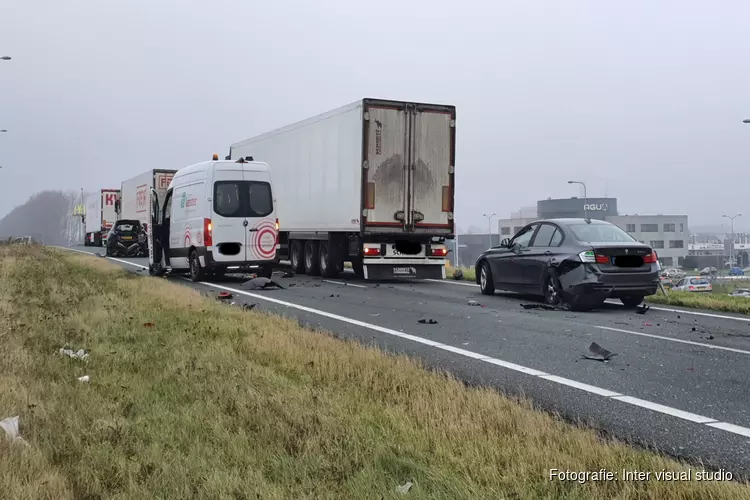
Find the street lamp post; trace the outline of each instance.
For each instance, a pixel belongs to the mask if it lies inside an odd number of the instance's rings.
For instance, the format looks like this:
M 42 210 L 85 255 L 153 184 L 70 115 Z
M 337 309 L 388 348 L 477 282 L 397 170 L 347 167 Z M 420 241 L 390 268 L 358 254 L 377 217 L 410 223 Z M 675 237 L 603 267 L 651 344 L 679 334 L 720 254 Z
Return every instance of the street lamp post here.
M 735 265 L 734 256 L 734 232 L 733 223 L 734 219 L 742 215 L 743 214 L 737 214 L 733 216 L 723 215 L 722 217 L 730 219 L 731 242 L 730 245 L 730 267 L 733 267 Z
M 588 220 L 587 209 L 587 192 L 586 185 L 583 181 L 567 180 L 568 184 L 579 184 L 583 186 L 584 194 L 584 218 Z
M 496 216 L 496 212 L 491 214 L 483 214 L 483 216 L 488 218 L 488 222 L 489 242 L 489 248 L 492 248 L 492 236 L 491 221 L 494 216 Z

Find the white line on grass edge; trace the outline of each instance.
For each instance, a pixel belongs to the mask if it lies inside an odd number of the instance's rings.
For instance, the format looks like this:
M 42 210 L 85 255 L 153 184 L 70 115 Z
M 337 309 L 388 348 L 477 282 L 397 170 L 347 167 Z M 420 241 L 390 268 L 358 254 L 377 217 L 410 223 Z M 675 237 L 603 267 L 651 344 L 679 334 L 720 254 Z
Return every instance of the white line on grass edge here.
M 668 308 L 650 305 L 650 308 L 659 311 L 679 313 L 700 316 L 741 321 L 750 322 L 750 318 L 746 317 L 731 316 L 719 314 L 694 311 L 683 309 Z M 436 282 L 438 283 L 474 287 L 479 287 L 479 285 L 475 283 L 463 282 L 454 280 L 430 279 L 425 279 L 424 281 Z M 623 306 L 620 302 L 608 301 L 606 302 L 612 305 Z
M 587 384 L 550 374 L 541 371 L 474 352 L 433 341 L 384 327 L 286 301 L 209 282 L 198 282 L 202 285 L 224 290 L 258 299 L 358 326 L 460 355 L 473 359 L 570 387 L 586 392 L 667 415 L 747 437 L 750 437 L 750 428 L 743 427 L 656 403 L 625 395 Z M 107 259 L 142 269 L 148 269 L 139 264 L 120 259 L 106 257 Z M 65 247 L 56 247 L 93 256 L 92 253 Z

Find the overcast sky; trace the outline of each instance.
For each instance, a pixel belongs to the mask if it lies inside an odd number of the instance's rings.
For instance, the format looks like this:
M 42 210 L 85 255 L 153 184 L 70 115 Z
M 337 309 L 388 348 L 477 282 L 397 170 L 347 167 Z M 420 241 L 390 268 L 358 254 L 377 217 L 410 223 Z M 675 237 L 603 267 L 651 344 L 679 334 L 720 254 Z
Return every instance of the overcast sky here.
M 457 105 L 456 219 L 459 226 L 483 225 L 482 212 L 495 212 L 503 216 L 546 197 L 566 197 L 580 194 L 566 179 L 586 180 L 589 196 L 617 196 L 621 213 L 688 213 L 692 224 L 721 224 L 721 214 L 744 212 L 750 228 L 750 126 L 741 123 L 750 113 L 750 1 L 642 1 L 469 1 L 418 0 L 355 2 L 350 0 L 288 1 L 171 0 L 111 2 L 75 0 L 24 0 L 4 9 L 0 22 L 0 54 L 14 58 L 0 63 L 0 128 L 10 131 L 0 135 L 0 217 L 39 190 L 119 187 L 120 181 L 151 168 L 178 168 L 228 152 L 229 144 L 366 97 L 446 103 Z

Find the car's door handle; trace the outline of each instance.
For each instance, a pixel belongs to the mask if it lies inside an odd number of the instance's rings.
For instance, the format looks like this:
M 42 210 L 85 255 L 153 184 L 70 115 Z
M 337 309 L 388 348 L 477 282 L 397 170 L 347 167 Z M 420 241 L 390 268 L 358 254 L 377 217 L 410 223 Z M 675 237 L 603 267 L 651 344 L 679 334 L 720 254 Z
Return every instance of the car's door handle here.
M 544 254 L 545 256 L 549 256 L 553 254 L 549 251 L 545 251 Z
M 256 232 L 260 229 L 256 228 L 252 228 L 248 230 L 251 232 Z

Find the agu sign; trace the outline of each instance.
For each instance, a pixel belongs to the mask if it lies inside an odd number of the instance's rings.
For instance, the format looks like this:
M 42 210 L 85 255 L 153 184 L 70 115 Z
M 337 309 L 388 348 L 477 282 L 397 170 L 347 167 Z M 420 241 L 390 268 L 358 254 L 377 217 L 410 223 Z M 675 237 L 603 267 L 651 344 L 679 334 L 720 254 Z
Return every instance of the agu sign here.
M 608 207 L 607 203 L 603 203 L 599 204 L 585 204 L 583 205 L 583 209 L 587 211 L 607 211 Z

